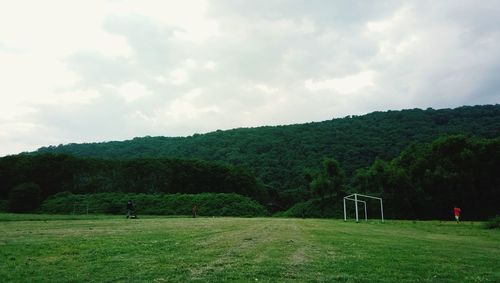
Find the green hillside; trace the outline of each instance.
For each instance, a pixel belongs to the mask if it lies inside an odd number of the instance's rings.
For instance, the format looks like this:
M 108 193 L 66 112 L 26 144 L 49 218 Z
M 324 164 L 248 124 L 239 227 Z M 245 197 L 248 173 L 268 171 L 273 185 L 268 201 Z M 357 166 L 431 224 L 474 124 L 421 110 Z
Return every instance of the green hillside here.
M 484 220 L 500 214 L 495 201 L 500 197 L 498 189 L 500 185 L 496 172 L 500 166 L 500 105 L 464 107 L 451 110 L 412 110 L 379 112 L 357 117 L 349 117 L 322 122 L 297 125 L 240 129 L 222 131 L 182 138 L 153 137 L 137 138 L 131 141 L 88 144 L 73 144 L 43 148 L 34 153 L 0 157 L 0 210 L 35 212 L 42 202 L 55 194 L 67 191 L 76 194 L 116 193 L 165 194 L 235 193 L 255 199 L 272 213 L 279 211 L 285 216 L 308 217 L 340 217 L 343 212 L 342 197 L 353 192 L 361 192 L 384 197 L 387 217 L 406 219 L 449 219 L 450 209 L 458 205 L 464 209 L 464 219 Z
M 411 219 L 449 219 L 451 208 L 458 206 L 464 210 L 464 220 L 484 220 L 500 214 L 497 202 L 500 197 L 500 181 L 497 172 L 500 167 L 500 138 L 483 138 L 451 135 L 438 138 L 430 143 L 411 144 L 392 160 L 377 159 L 369 166 L 358 169 L 352 177 L 347 177 L 339 162 L 332 158 L 325 158 L 321 163 L 321 169 L 307 168 L 303 178 L 305 185 L 297 189 L 281 190 L 263 184 L 250 172 L 242 167 L 210 161 L 157 158 L 123 159 L 97 159 L 71 156 L 66 154 L 21 154 L 0 158 L 0 209 L 15 212 L 37 212 L 41 203 L 42 211 L 53 213 L 72 212 L 76 204 L 84 205 L 102 213 L 120 213 L 127 199 L 133 199 L 152 214 L 177 214 L 205 201 L 195 200 L 201 194 L 206 193 L 213 215 L 260 215 L 265 212 L 253 208 L 265 206 L 269 212 L 279 211 L 282 216 L 309 217 L 343 217 L 342 197 L 355 192 L 381 196 L 385 202 L 385 215 L 390 218 Z M 176 209 L 183 207 L 180 211 L 167 209 L 169 199 L 175 199 Z M 370 206 L 369 215 L 381 213 L 372 209 L 378 206 Z M 227 198 L 216 193 L 224 193 L 235 196 Z M 250 198 L 241 200 L 242 195 Z
M 85 157 L 120 159 L 137 158 L 155 158 L 160 157 L 198 159 L 213 161 L 220 161 L 236 165 L 241 165 L 253 171 L 260 180 L 279 191 L 294 190 L 307 187 L 303 172 L 308 168 L 319 168 L 324 157 L 332 157 L 339 161 L 349 178 L 356 169 L 371 165 L 376 158 L 388 160 L 394 158 L 410 143 L 425 143 L 430 142 L 443 135 L 460 134 L 490 138 L 500 137 L 500 105 L 493 105 L 460 107 L 455 109 L 425 110 L 415 109 L 398 111 L 376 112 L 361 116 L 351 116 L 320 122 L 282 126 L 272 126 L 253 128 L 244 128 L 200 134 L 187 137 L 145 137 L 119 142 L 111 142 L 61 145 L 40 148 L 37 153 L 64 153 Z

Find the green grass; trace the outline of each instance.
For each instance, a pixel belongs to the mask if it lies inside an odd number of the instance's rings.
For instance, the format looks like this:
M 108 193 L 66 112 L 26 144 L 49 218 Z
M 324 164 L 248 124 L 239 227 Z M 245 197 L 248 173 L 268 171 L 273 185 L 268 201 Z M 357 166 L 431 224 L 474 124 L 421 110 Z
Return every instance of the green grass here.
M 191 281 L 208 282 L 233 281 L 260 282 L 306 281 L 341 282 L 500 282 L 500 234 L 498 230 L 486 230 L 481 223 L 425 222 L 399 221 L 357 223 L 334 220 L 272 218 L 177 218 L 154 217 L 132 220 L 110 216 L 61 216 L 0 214 L 0 277 L 3 282 L 153 282 Z

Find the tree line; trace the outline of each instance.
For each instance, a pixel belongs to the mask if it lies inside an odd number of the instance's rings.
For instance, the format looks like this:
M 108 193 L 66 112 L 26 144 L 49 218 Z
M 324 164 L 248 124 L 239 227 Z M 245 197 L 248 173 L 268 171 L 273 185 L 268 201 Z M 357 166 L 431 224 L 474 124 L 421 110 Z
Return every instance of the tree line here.
M 450 219 L 453 206 L 461 206 L 465 219 L 484 219 L 500 214 L 500 207 L 497 202 L 500 198 L 500 177 L 498 173 L 500 166 L 500 138 L 492 139 L 470 138 L 463 136 L 440 137 L 432 143 L 424 144 L 413 144 L 409 146 L 397 157 L 389 161 L 378 159 L 369 167 L 357 171 L 354 180 L 354 189 L 359 192 L 364 192 L 382 196 L 387 204 L 387 211 L 389 216 L 407 219 Z
M 46 199 L 39 208 L 39 212 L 54 214 L 118 214 L 125 215 L 126 211 L 126 204 L 130 199 L 134 206 L 134 213 L 140 215 L 191 215 L 193 206 L 197 206 L 197 213 L 201 216 L 243 216 L 247 217 L 268 215 L 266 209 L 256 201 L 248 197 L 233 193 L 210 193 L 188 194 L 152 194 L 115 192 L 109 193 L 81 194 L 73 194 L 69 192 L 61 192 Z
M 383 198 L 386 217 L 404 219 L 451 219 L 454 205 L 462 208 L 464 219 L 473 220 L 483 220 L 500 214 L 498 202 L 500 198 L 500 178 L 497 171 L 500 166 L 500 138 L 493 139 L 473 138 L 460 135 L 437 138 L 433 143 L 411 144 L 392 160 L 376 159 L 371 166 L 358 169 L 354 174 L 352 182 L 348 183 L 339 162 L 333 159 L 325 159 L 319 171 L 306 173 L 304 177 L 308 183 L 309 197 L 295 205 L 282 214 L 286 216 L 307 217 L 342 217 L 343 211 L 342 200 L 344 196 L 354 193 L 363 193 Z M 380 216 L 379 206 L 377 202 L 368 207 L 368 214 Z M 354 213 L 352 207 L 347 211 Z
M 459 134 L 488 138 L 500 137 L 500 105 L 485 105 L 461 107 L 454 109 L 415 109 L 398 111 L 376 112 L 360 116 L 350 116 L 319 122 L 282 126 L 274 126 L 217 131 L 205 134 L 197 134 L 187 137 L 146 137 L 120 142 L 73 144 L 46 147 L 39 149 L 36 153 L 63 153 L 83 157 L 115 159 L 144 158 L 155 158 L 160 157 L 214 161 L 243 166 L 256 175 L 280 200 L 280 204 L 286 208 L 308 197 L 308 185 L 303 178 L 304 172 L 310 168 L 317 168 L 325 157 L 333 157 L 342 165 L 347 182 L 352 184 L 354 174 L 356 170 L 371 165 L 376 159 L 389 160 L 394 158 L 411 143 L 428 143 L 440 136 Z
M 152 194 L 150 195 L 182 193 L 187 194 L 212 193 L 234 193 L 252 198 L 267 206 L 271 212 L 279 211 L 286 216 L 311 217 L 342 217 L 342 197 L 355 192 L 379 196 L 384 199 L 386 216 L 390 218 L 413 219 L 450 219 L 453 205 L 462 208 L 465 219 L 485 219 L 500 214 L 498 203 L 500 196 L 500 177 L 497 172 L 500 167 L 500 138 L 490 139 L 454 135 L 439 138 L 430 143 L 410 144 L 396 157 L 389 160 L 377 159 L 369 166 L 357 169 L 350 180 L 340 162 L 331 157 L 326 158 L 315 168 L 305 168 L 302 177 L 305 186 L 289 192 L 289 199 L 285 199 L 268 186 L 263 185 L 250 173 L 241 167 L 196 160 L 149 159 L 111 160 L 83 158 L 59 154 L 19 155 L 0 158 L 0 199 L 10 199 L 11 204 L 23 211 L 35 210 L 40 201 L 63 191 L 74 195 L 88 194 L 97 195 L 109 192 Z M 369 215 L 380 213 L 376 204 L 373 211 L 369 206 Z M 290 203 L 289 207 L 285 206 L 286 201 Z
M 182 138 L 153 137 L 137 138 L 131 141 L 88 144 L 73 144 L 42 148 L 36 152 L 0 158 L 0 199 L 8 199 L 12 190 L 21 184 L 31 181 L 41 188 L 40 199 L 62 191 L 69 191 L 75 194 L 111 192 L 142 193 L 183 193 L 194 194 L 204 192 L 235 193 L 250 197 L 268 206 L 271 211 L 286 211 L 287 215 L 313 216 L 317 217 L 339 215 L 342 196 L 352 192 L 369 193 L 383 197 L 387 203 L 388 217 L 429 219 L 449 217 L 449 206 L 458 205 L 463 207 L 466 218 L 479 219 L 499 214 L 492 201 L 498 198 L 498 178 L 495 173 L 498 164 L 500 127 L 500 104 L 436 110 L 432 109 L 377 112 L 362 116 L 353 116 L 316 123 L 222 131 Z M 24 184 L 17 191 L 26 191 L 34 186 Z
M 82 158 L 61 154 L 47 154 L 33 155 L 21 154 L 0 158 L 0 199 L 23 199 L 23 195 L 38 195 L 35 199 L 43 200 L 52 195 L 65 191 L 77 194 L 93 194 L 107 192 L 139 193 L 156 194 L 160 193 L 167 194 L 181 193 L 186 194 L 211 193 L 234 193 L 265 202 L 267 197 L 265 187 L 259 183 L 253 174 L 241 167 L 197 160 L 184 160 L 160 158 L 156 159 L 142 159 L 114 160 Z

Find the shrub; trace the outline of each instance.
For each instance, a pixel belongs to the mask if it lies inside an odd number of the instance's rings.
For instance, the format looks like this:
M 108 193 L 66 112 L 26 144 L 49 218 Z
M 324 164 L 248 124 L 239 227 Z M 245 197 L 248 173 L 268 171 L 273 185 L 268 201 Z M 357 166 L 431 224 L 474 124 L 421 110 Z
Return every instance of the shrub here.
M 305 202 L 298 203 L 293 206 L 285 212 L 279 214 L 279 216 L 291 217 L 314 218 L 342 218 L 342 207 L 337 204 L 338 202 L 328 196 L 327 198 L 323 199 L 318 198 L 309 200 Z
M 41 192 L 40 188 L 37 184 L 29 182 L 31 183 L 23 183 L 17 186 L 11 190 L 9 197 L 9 210 L 12 212 L 21 212 L 19 213 L 28 212 L 33 212 L 39 207 L 41 199 Z
M 0 212 L 7 212 L 8 210 L 8 204 L 9 204 L 8 200 L 0 200 Z
M 494 217 L 489 219 L 485 224 L 485 227 L 488 229 L 499 229 L 500 227 L 500 216 L 498 215 Z
M 266 210 L 256 201 L 244 196 L 232 193 L 173 194 L 143 194 L 121 193 L 75 194 L 64 192 L 52 196 L 43 202 L 41 208 L 42 212 L 66 214 L 71 213 L 86 213 L 87 209 L 89 213 L 120 214 L 125 214 L 127 201 L 131 199 L 138 214 L 161 215 L 187 215 L 191 214 L 191 209 L 195 204 L 198 208 L 198 214 L 202 216 L 262 216 L 267 214 Z

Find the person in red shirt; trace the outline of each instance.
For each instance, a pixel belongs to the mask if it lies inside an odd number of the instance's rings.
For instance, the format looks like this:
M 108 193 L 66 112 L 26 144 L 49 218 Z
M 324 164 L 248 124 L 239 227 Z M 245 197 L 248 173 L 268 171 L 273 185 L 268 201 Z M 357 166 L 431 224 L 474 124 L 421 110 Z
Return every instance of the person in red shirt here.
M 457 222 L 458 224 L 460 217 L 461 209 L 459 207 L 455 206 L 454 209 L 454 215 Z

